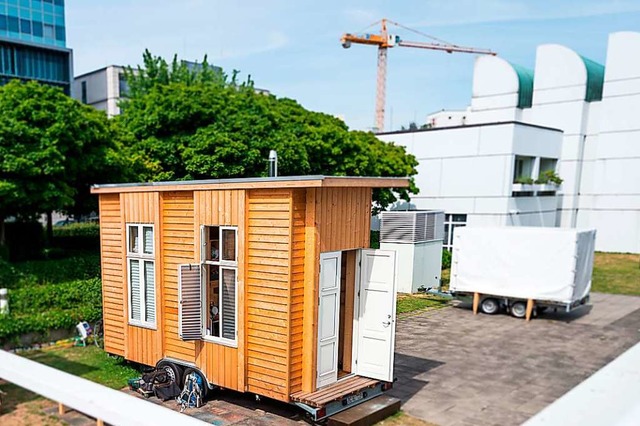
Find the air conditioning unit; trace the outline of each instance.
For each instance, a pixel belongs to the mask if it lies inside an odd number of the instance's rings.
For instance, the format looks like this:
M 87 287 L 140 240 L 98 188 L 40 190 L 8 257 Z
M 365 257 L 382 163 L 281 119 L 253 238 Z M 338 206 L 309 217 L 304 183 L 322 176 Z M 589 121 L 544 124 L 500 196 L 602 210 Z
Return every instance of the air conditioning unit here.
M 435 288 L 440 288 L 442 253 L 444 234 L 444 211 L 436 210 L 411 210 L 409 211 L 390 211 L 381 213 L 380 238 L 380 248 L 384 250 L 394 250 L 397 254 L 397 263 L 396 274 L 398 293 L 415 293 L 422 289 Z

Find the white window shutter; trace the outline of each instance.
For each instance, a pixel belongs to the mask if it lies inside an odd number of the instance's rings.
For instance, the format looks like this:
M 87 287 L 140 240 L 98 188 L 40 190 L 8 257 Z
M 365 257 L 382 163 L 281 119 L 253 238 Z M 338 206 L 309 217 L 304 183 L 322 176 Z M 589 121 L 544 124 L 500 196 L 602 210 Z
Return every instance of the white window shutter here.
M 202 303 L 201 280 L 201 270 L 200 265 L 192 265 L 186 264 L 179 266 L 179 333 L 182 340 L 197 340 L 201 339 L 203 326 L 202 313 L 203 307 Z
M 141 320 L 141 307 L 140 274 L 140 262 L 134 258 L 129 261 L 129 271 L 130 277 L 129 277 L 131 296 L 130 294 L 131 314 L 131 319 L 139 321 Z
M 156 311 L 155 288 L 155 267 L 154 262 L 148 261 L 144 261 L 145 303 L 145 321 L 152 323 L 154 323 L 156 318 Z
M 222 321 L 222 337 L 228 339 L 234 340 L 236 335 L 236 271 L 233 269 L 222 269 Z

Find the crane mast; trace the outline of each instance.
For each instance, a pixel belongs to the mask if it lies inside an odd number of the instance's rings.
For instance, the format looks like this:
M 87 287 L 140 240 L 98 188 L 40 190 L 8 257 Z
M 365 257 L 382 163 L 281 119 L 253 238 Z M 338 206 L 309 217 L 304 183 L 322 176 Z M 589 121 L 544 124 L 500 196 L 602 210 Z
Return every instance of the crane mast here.
M 388 49 L 396 46 L 443 51 L 447 53 L 467 53 L 497 55 L 490 50 L 461 46 L 441 41 L 435 38 L 403 26 L 387 19 L 380 20 L 381 28 L 380 33 L 371 33 L 357 34 L 345 33 L 341 38 L 341 43 L 344 48 L 350 48 L 352 43 L 358 44 L 378 46 L 377 72 L 376 110 L 375 117 L 375 131 L 382 132 L 384 128 L 386 97 L 387 63 Z M 439 41 L 439 43 L 428 42 L 405 41 L 396 35 L 388 34 L 387 23 L 390 23 L 394 25 Z

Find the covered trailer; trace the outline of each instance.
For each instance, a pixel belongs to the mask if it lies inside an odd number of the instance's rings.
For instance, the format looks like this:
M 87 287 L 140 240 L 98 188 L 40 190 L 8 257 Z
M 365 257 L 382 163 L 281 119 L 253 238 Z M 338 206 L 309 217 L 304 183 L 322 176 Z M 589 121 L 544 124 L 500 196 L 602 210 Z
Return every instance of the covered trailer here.
M 550 306 L 561 307 L 567 311 L 584 304 L 588 301 L 591 285 L 596 231 L 563 228 L 518 227 L 483 228 L 466 227 L 457 229 L 454 238 L 450 290 L 456 296 L 473 296 L 474 313 L 479 309 L 486 313 L 493 314 L 505 308 L 515 316 L 530 318 L 535 309 L 544 309 Z
M 301 406 L 316 420 L 378 395 L 392 385 L 395 332 L 395 252 L 369 249 L 372 189 L 408 187 L 408 179 L 306 176 L 292 177 L 97 185 L 91 191 L 99 196 L 105 351 L 145 365 L 162 367 L 179 382 L 186 371 L 199 373 L 208 385 L 264 396 Z

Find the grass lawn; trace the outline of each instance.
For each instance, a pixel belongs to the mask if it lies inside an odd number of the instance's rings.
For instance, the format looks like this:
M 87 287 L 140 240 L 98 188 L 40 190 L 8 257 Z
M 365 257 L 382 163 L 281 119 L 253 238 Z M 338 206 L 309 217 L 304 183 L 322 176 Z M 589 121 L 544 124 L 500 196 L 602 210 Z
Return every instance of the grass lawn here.
M 106 353 L 94 346 L 85 347 L 55 348 L 39 351 L 32 351 L 22 354 L 27 358 L 58 369 L 104 385 L 114 389 L 118 389 L 127 386 L 127 379 L 139 376 L 139 372 L 121 360 L 108 357 Z M 42 410 L 56 405 L 54 402 L 49 401 L 29 391 L 12 384 L 0 381 L 0 387 L 6 394 L 0 414 L 0 425 L 24 425 L 31 424 L 56 425 L 61 424 L 58 419 L 46 415 Z
M 640 255 L 609 253 L 595 253 L 592 287 L 592 291 L 597 292 L 634 295 L 640 295 Z
M 446 306 L 450 300 L 439 297 L 430 295 L 416 294 L 408 295 L 410 294 L 399 294 L 397 301 L 397 314 L 401 316 L 412 312 L 441 308 Z

